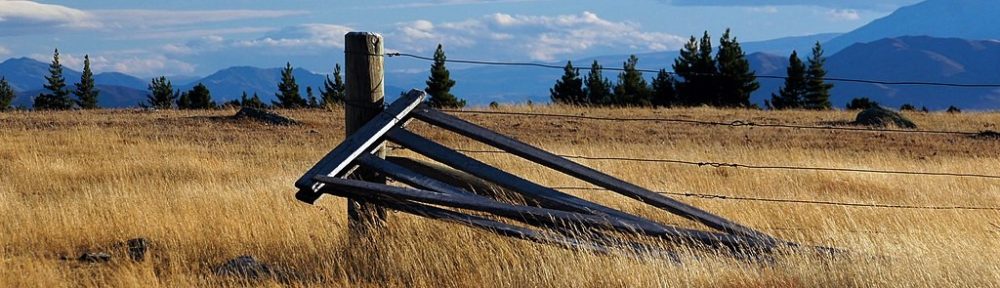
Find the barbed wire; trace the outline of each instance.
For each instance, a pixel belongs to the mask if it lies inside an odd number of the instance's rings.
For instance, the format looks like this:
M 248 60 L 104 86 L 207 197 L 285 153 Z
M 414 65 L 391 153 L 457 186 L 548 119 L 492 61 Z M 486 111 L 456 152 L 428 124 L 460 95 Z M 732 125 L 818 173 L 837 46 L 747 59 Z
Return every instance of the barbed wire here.
M 737 120 L 726 122 L 671 118 L 647 117 L 613 117 L 578 115 L 550 113 L 522 112 L 496 111 L 470 110 L 446 109 L 438 109 L 441 111 L 450 113 L 461 114 L 501 115 L 512 116 L 533 116 L 555 118 L 561 118 L 606 121 L 627 122 L 661 122 L 717 126 L 744 127 L 781 128 L 794 129 L 821 130 L 868 132 L 905 133 L 928 134 L 938 134 L 951 135 L 974 136 L 984 135 L 997 132 L 987 131 L 976 132 L 966 131 L 928 130 L 917 130 L 874 128 L 846 127 L 830 126 L 815 126 L 788 124 L 776 124 L 758 123 L 746 120 Z
M 988 83 L 952 83 L 921 81 L 896 81 L 874 80 L 834 77 L 824 77 L 825 81 L 837 82 L 888 85 L 925 86 L 953 87 L 962 88 L 1000 88 L 1000 84 Z M 564 69 L 566 66 L 539 63 L 525 62 L 509 62 L 477 60 L 451 59 L 446 59 L 445 62 L 479 65 L 534 67 L 552 69 Z M 395 52 L 384 54 L 388 57 L 405 57 L 428 61 L 436 61 L 433 57 L 422 56 L 408 53 Z M 765 79 L 787 79 L 787 76 L 771 75 L 754 75 L 758 78 Z M 648 73 L 657 73 L 662 70 L 646 69 L 634 69 L 637 71 Z M 624 68 L 608 67 L 602 67 L 601 70 L 616 71 L 624 71 Z M 720 74 L 714 73 L 696 73 L 693 75 L 704 76 L 717 76 Z M 590 67 L 575 67 L 576 69 L 585 70 L 590 70 Z M 679 75 L 676 72 L 663 70 L 672 75 Z
M 874 208 L 899 209 L 941 210 L 969 210 L 992 211 L 1000 211 L 1000 207 L 970 206 L 929 206 L 898 204 L 870 203 L 841 202 L 835 201 L 815 200 L 793 199 L 767 198 L 724 195 L 697 193 L 669 192 L 660 191 L 655 192 L 666 195 L 707 199 L 730 200 L 765 202 L 777 203 L 806 204 L 849 207 Z M 549 188 L 560 190 L 603 191 L 611 191 L 605 188 L 589 187 L 558 186 Z
M 773 170 L 786 170 L 809 171 L 863 173 L 880 174 L 906 175 L 923 176 L 962 177 L 973 178 L 1000 179 L 1000 175 L 975 174 L 969 173 L 937 172 L 928 172 L 893 170 L 863 169 L 847 168 L 819 167 L 794 166 L 786 165 L 774 166 L 704 161 L 691 161 L 671 159 L 638 158 L 624 157 L 604 157 L 580 155 L 558 154 L 555 155 L 566 158 L 587 160 L 608 161 L 646 162 L 655 163 L 664 163 L 697 166 L 700 167 L 713 167 L 720 168 L 724 167 L 748 169 Z M 505 151 L 493 150 L 454 149 L 456 151 L 465 153 L 486 154 L 511 154 Z

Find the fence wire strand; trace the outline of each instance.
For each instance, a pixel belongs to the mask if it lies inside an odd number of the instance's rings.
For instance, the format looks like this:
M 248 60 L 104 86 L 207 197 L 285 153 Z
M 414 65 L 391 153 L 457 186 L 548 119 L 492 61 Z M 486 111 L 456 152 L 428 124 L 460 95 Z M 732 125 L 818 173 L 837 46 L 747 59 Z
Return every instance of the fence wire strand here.
M 822 130 L 839 131 L 868 132 L 927 134 L 972 136 L 986 135 L 997 132 L 989 131 L 972 132 L 968 131 L 926 130 L 884 129 L 852 127 L 798 125 L 792 124 L 774 124 L 758 123 L 746 120 L 720 121 L 711 121 L 673 118 L 647 117 L 612 117 L 547 113 L 525 112 L 497 111 L 465 110 L 453 109 L 439 109 L 447 113 L 461 114 L 499 115 L 510 116 L 532 116 L 552 118 L 559 118 L 604 121 L 627 122 L 658 122 L 716 126 L 743 127 L 781 128 L 794 129 Z
M 851 83 L 874 84 L 881 85 L 929 86 L 967 88 L 1000 88 L 1000 84 L 990 83 L 952 83 L 921 81 L 896 81 L 874 80 L 834 77 L 825 77 L 824 81 Z M 479 65 L 502 66 L 511 66 L 534 67 L 550 69 L 564 69 L 564 66 L 557 65 L 527 62 L 512 62 L 496 61 L 453 59 L 446 59 L 445 63 L 455 63 Z M 392 57 L 404 57 L 427 61 L 436 61 L 433 57 L 424 56 L 406 53 L 396 52 L 392 53 L 386 53 L 385 56 Z M 781 80 L 789 78 L 787 76 L 771 75 L 755 75 L 758 79 L 777 79 Z M 601 70 L 616 71 L 624 71 L 624 68 L 608 67 L 602 67 Z M 638 71 L 646 73 L 657 73 L 661 70 L 647 69 L 635 69 Z M 695 75 L 717 76 L 720 74 L 714 74 L 696 73 Z M 581 70 L 590 70 L 590 67 L 574 67 Z M 677 72 L 667 71 L 663 70 L 672 75 L 677 75 Z

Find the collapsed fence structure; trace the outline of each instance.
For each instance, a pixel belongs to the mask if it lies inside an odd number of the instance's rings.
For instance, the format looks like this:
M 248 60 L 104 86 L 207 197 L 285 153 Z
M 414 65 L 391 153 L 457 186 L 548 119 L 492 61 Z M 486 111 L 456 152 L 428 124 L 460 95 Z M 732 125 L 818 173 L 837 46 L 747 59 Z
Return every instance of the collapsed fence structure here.
M 836 250 L 823 247 L 808 247 L 779 239 L 664 195 L 633 184 L 423 105 L 425 92 L 412 89 L 389 106 L 382 105 L 384 94 L 382 66 L 382 36 L 371 33 L 347 33 L 345 45 L 348 91 L 345 108 L 348 137 L 296 181 L 296 199 L 312 204 L 325 194 L 348 198 L 350 223 L 367 227 L 384 219 L 383 207 L 425 217 L 459 223 L 522 239 L 599 252 L 622 249 L 644 253 L 671 255 L 633 237 L 642 237 L 733 252 L 738 255 L 753 256 L 783 248 L 802 248 L 829 253 Z M 571 195 L 536 183 L 470 157 L 406 129 L 407 123 L 413 120 L 421 121 L 483 143 L 541 165 L 668 212 L 698 222 L 716 231 L 706 231 L 664 224 Z M 450 167 L 445 167 L 414 159 L 385 156 L 384 144 L 387 140 Z M 405 184 L 410 187 L 387 186 L 386 177 Z M 516 225 L 500 221 L 494 216 L 524 224 Z
M 819 167 L 769 166 L 716 162 L 552 154 L 443 112 L 582 118 L 597 120 L 679 122 L 698 125 L 724 125 L 736 127 L 755 127 L 917 133 L 976 136 L 985 132 L 933 131 L 769 124 L 738 121 L 730 123 L 681 119 L 634 119 L 492 111 L 437 110 L 423 105 L 425 94 L 418 90 L 410 90 L 389 106 L 383 105 L 384 91 L 382 68 L 384 54 L 381 35 L 369 33 L 348 33 L 345 46 L 348 94 L 345 103 L 347 138 L 296 181 L 296 198 L 311 205 L 323 194 L 348 198 L 350 225 L 369 228 L 385 219 L 383 207 L 419 216 L 462 224 L 491 231 L 497 234 L 578 249 L 600 252 L 627 250 L 645 254 L 674 255 L 640 239 L 654 239 L 733 252 L 739 255 L 758 255 L 781 248 L 792 248 L 829 254 L 839 251 L 831 248 L 807 246 L 779 239 L 670 197 L 674 196 L 719 199 L 884 208 L 967 210 L 1000 210 L 992 207 L 940 206 L 924 206 L 760 198 L 690 193 L 673 193 L 652 191 L 590 168 L 569 159 L 653 162 L 718 167 L 957 177 L 1000 179 L 996 175 Z M 695 221 L 716 231 L 705 231 L 661 223 L 574 196 L 559 190 L 595 190 L 615 192 L 670 213 Z M 516 156 L 592 184 L 592 187 L 546 187 L 468 156 L 483 153 L 501 153 Z M 406 125 L 414 119 L 494 147 L 498 150 L 474 150 L 452 149 L 408 130 Z M 415 159 L 386 156 L 386 141 L 443 164 L 439 165 Z M 407 185 L 403 187 L 387 185 L 386 177 Z
M 742 255 L 754 255 L 784 247 L 802 247 L 797 244 L 779 239 L 663 195 L 635 185 L 431 108 L 421 105 L 425 92 L 412 90 L 358 129 L 301 177 L 296 183 L 298 199 L 311 204 L 323 194 L 359 199 L 424 217 L 453 221 L 515 237 L 576 248 L 600 251 L 608 251 L 607 243 L 624 243 L 626 247 L 649 250 L 648 246 L 625 239 L 609 239 L 609 235 L 597 231 L 649 236 L 674 242 L 727 249 Z M 574 196 L 530 181 L 469 157 L 406 129 L 406 123 L 414 119 L 448 130 L 519 156 L 523 158 L 663 210 L 698 222 L 718 231 L 704 231 L 663 224 Z M 412 159 L 398 158 L 383 159 L 374 154 L 385 139 L 455 169 L 442 168 Z M 398 187 L 363 180 L 347 179 L 358 166 L 370 170 L 408 185 L 413 188 Z M 474 211 L 505 218 L 527 224 L 533 228 L 513 225 L 436 206 Z M 482 183 L 492 183 L 503 189 L 501 193 L 494 189 L 470 189 L 462 187 L 482 187 Z M 513 196 L 520 197 L 524 203 L 516 204 L 504 200 Z M 816 247 L 817 251 L 833 251 L 828 248 Z

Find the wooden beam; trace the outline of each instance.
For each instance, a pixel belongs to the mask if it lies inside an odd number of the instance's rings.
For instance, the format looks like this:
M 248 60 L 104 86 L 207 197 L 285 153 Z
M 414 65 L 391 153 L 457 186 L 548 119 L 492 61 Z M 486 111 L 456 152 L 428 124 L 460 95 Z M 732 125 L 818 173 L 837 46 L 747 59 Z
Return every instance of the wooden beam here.
M 516 206 L 496 201 L 476 195 L 452 191 L 445 193 L 427 190 L 397 187 L 357 180 L 318 176 L 314 179 L 327 184 L 333 187 L 322 190 L 327 193 L 362 195 L 369 193 L 461 209 L 485 212 L 510 219 L 535 222 L 558 226 L 575 225 L 586 226 L 628 233 L 638 233 L 681 242 L 689 241 L 712 246 L 720 246 L 732 248 L 745 248 L 752 247 L 768 251 L 774 247 L 751 238 L 733 235 L 701 231 L 683 228 L 638 222 L 632 222 L 612 217 L 606 217 L 528 206 Z M 394 175 L 393 178 L 405 182 Z M 422 180 L 425 184 L 431 182 Z
M 401 128 L 389 130 L 385 137 L 390 140 L 415 152 L 454 168 L 497 184 L 532 199 L 536 199 L 546 207 L 563 210 L 581 212 L 598 215 L 606 215 L 637 222 L 645 222 L 645 219 L 604 206 L 549 188 L 537 184 L 454 151 L 444 146 Z
M 695 207 L 614 177 L 532 146 L 517 140 L 494 132 L 482 127 L 425 106 L 421 106 L 412 113 L 414 118 L 476 140 L 537 163 L 588 182 L 681 216 L 694 220 L 724 232 L 752 237 L 774 243 L 781 242 L 766 234 L 738 224 L 721 217 Z
M 505 202 L 510 202 L 514 204 L 524 204 L 530 206 L 542 206 L 536 200 L 525 197 L 516 192 L 504 188 L 496 184 L 487 181 L 464 172 L 450 168 L 446 166 L 416 159 L 405 157 L 389 156 L 385 159 L 392 163 L 406 168 L 420 174 L 470 192 L 481 195 L 487 196 Z
M 359 197 L 371 202 L 402 212 L 427 218 L 465 225 L 471 227 L 487 230 L 500 235 L 510 237 L 577 250 L 590 251 L 596 253 L 605 254 L 611 252 L 606 248 L 597 244 L 572 238 L 555 235 L 548 235 L 537 230 L 513 225 L 485 218 L 444 209 L 411 201 L 389 199 L 372 194 L 365 195 L 345 193 L 341 191 L 326 191 L 330 194 L 345 197 Z
M 355 130 L 354 134 L 349 134 L 345 140 L 326 155 L 296 181 L 295 186 L 302 190 L 317 192 L 320 187 L 314 187 L 315 181 L 311 178 L 317 175 L 323 175 L 337 177 L 343 177 L 353 166 L 352 161 L 360 155 L 371 151 L 380 144 L 385 133 L 406 119 L 409 112 L 422 102 L 426 96 L 424 92 L 419 90 L 411 90 L 361 127 Z

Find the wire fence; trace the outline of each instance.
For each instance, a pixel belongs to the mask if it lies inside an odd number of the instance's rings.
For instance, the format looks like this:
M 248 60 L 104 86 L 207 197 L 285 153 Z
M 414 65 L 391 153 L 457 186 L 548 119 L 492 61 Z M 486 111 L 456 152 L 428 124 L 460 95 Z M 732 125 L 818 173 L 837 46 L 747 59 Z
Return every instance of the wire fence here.
M 471 114 L 538 117 L 604 121 L 625 122 L 657 122 L 715 126 L 776 128 L 836 131 L 871 132 L 925 134 L 931 134 L 988 137 L 1000 138 L 996 132 L 987 130 L 977 132 L 967 131 L 899 129 L 865 127 L 821 126 L 808 125 L 759 123 L 747 120 L 713 121 L 673 118 L 649 117 L 615 117 L 580 115 L 549 113 L 527 112 L 497 111 L 473 110 L 441 109 L 441 111 L 458 114 Z
M 852 127 L 826 125 L 822 126 L 778 123 L 758 123 L 748 120 L 714 121 L 674 118 L 650 117 L 616 117 L 528 112 L 440 109 L 445 112 L 457 114 L 469 114 L 558 118 L 569 119 L 622 122 L 657 122 L 696 125 L 739 127 L 750 127 L 858 132 L 951 135 L 993 139 L 1000 139 L 1000 133 L 989 130 L 975 132 L 968 131 L 929 130 Z M 776 170 L 897 175 L 971 178 L 986 179 L 1000 179 L 1000 175 L 968 173 L 890 170 L 825 167 L 815 167 L 788 165 L 764 165 L 688 160 L 555 154 L 565 158 L 598 161 L 611 161 L 661 163 L 703 167 L 730 168 L 757 170 Z M 904 204 L 849 202 L 825 200 L 790 199 L 695 193 L 657 191 L 661 194 L 682 197 L 728 201 L 744 201 L 772 203 L 833 206 L 851 208 L 931 210 L 1000 211 L 1000 207 L 955 205 L 949 206 L 931 206 Z M 912 85 L 965 88 L 1000 88 L 1000 84 L 986 83 L 953 83 L 918 81 L 891 81 L 830 77 L 826 77 L 825 81 L 886 85 Z M 564 66 L 539 63 L 450 59 L 445 62 L 480 65 L 533 67 L 551 69 L 564 69 Z M 511 154 L 505 151 L 491 150 L 456 149 L 458 152 L 474 154 Z M 403 53 L 386 53 L 387 57 L 406 57 L 420 60 L 435 61 L 432 57 Z M 596 187 L 550 187 L 561 190 L 600 191 L 609 191 L 608 189 Z M 771 79 L 786 79 L 788 76 L 766 75 L 757 75 L 756 78 Z M 616 71 L 624 71 L 623 68 L 605 67 L 601 70 Z M 641 72 L 657 73 L 661 70 L 635 69 Z M 803 230 L 799 228 L 789 228 L 775 227 L 780 230 Z M 590 70 L 590 67 L 578 67 L 582 70 Z M 391 147 L 398 149 L 406 149 L 402 147 Z M 670 74 L 676 73 L 662 70 Z
M 606 157 L 579 155 L 558 154 L 554 154 L 561 157 L 573 159 L 591 160 L 600 161 L 614 161 L 637 162 L 660 163 L 686 165 L 702 167 L 753 169 L 762 170 L 781 170 L 804 171 L 833 172 L 863 173 L 897 175 L 928 176 L 953 177 L 981 178 L 986 179 L 996 179 L 1000 180 L 1000 175 L 977 174 L 971 173 L 935 172 L 892 170 L 864 169 L 849 168 L 817 167 L 782 165 L 771 166 L 767 165 L 754 165 L 734 163 L 699 161 L 693 161 L 670 159 L 619 157 Z M 459 152 L 478 154 L 509 154 L 507 151 L 491 150 L 454 149 Z
M 666 195 L 706 199 L 725 200 L 748 201 L 778 203 L 795 204 L 805 204 L 865 208 L 909 209 L 932 210 L 969 210 L 992 211 L 1000 211 L 1000 207 L 978 206 L 929 206 L 896 204 L 874 203 L 842 202 L 819 200 L 790 199 L 753 197 L 711 194 L 655 191 L 658 193 Z M 558 186 L 550 188 L 560 190 L 602 191 L 611 191 L 605 188 L 589 187 Z
M 931 86 L 944 87 L 967 88 L 1000 88 L 1000 84 L 994 83 L 952 83 L 925 81 L 894 81 L 833 77 L 824 77 L 824 81 L 851 83 L 874 84 L 881 85 L 898 86 L 902 85 L 909 86 Z M 502 66 L 510 66 L 533 67 L 551 69 L 564 69 L 566 66 L 528 62 L 513 62 L 457 59 L 446 59 L 445 63 L 455 63 L 479 65 Z M 433 57 L 422 56 L 413 54 L 396 52 L 397 53 L 386 53 L 385 56 L 392 57 L 404 57 L 427 61 L 436 61 Z M 758 78 L 765 79 L 777 79 L 781 80 L 789 78 L 787 76 L 773 75 L 754 75 Z M 601 70 L 616 71 L 625 71 L 625 68 L 607 67 L 602 67 Z M 645 69 L 634 69 L 637 71 L 647 73 L 659 73 L 661 70 Z M 693 75 L 704 76 L 718 76 L 719 74 L 696 73 Z M 574 67 L 581 70 L 590 70 L 590 67 Z M 677 75 L 676 72 L 662 70 L 673 75 Z

